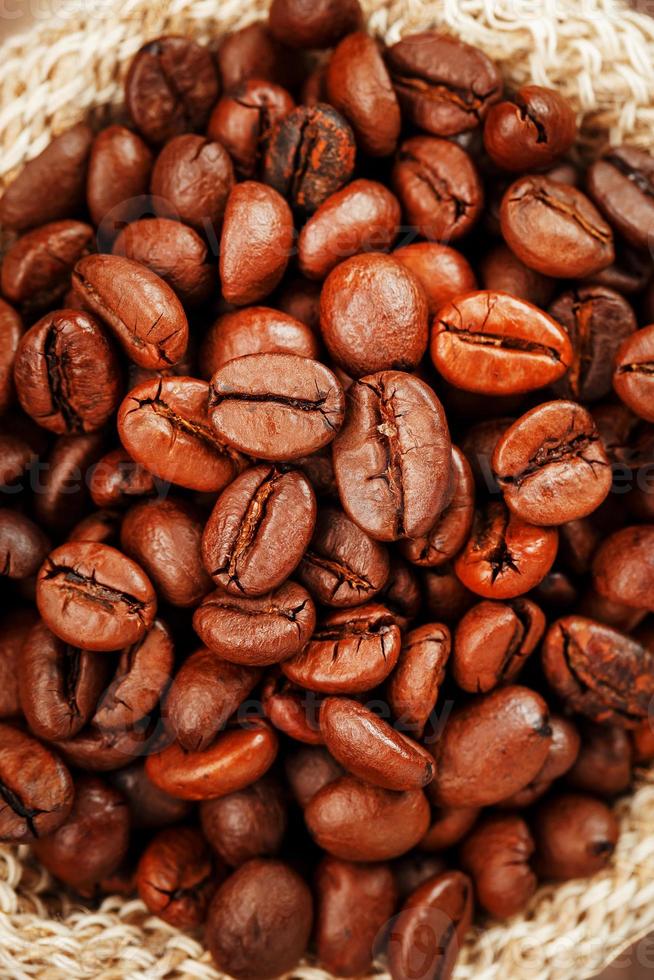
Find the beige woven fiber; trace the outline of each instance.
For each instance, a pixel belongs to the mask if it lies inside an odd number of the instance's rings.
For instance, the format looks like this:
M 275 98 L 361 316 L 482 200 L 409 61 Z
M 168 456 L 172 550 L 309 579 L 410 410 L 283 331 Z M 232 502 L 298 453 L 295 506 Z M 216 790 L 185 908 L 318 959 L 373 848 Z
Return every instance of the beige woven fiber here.
M 408 32 L 436 25 L 481 47 L 501 64 L 508 86 L 530 80 L 559 88 L 578 109 L 585 147 L 594 154 L 609 140 L 651 147 L 654 130 L 654 20 L 616 0 L 363 0 L 371 31 L 391 42 Z M 12 39 L 0 47 L 0 187 L 24 161 L 42 150 L 53 134 L 82 118 L 105 115 L 122 101 L 122 80 L 128 61 L 144 41 L 163 33 L 182 32 L 214 46 L 225 31 L 240 27 L 263 14 L 269 0 L 70 0 L 75 11 L 51 21 L 38 21 L 31 34 Z M 654 928 L 654 778 L 643 775 L 633 795 L 617 804 L 623 830 L 612 866 L 594 878 L 540 889 L 525 915 L 470 936 L 455 973 L 456 980 L 584 980 L 630 944 Z M 74 905 L 30 857 L 27 848 L 0 847 L 0 980 L 183 980 L 217 980 L 218 976 L 198 941 L 149 916 L 141 902 L 108 897 L 96 911 Z M 326 973 L 307 964 L 293 974 L 303 980 L 328 980 Z

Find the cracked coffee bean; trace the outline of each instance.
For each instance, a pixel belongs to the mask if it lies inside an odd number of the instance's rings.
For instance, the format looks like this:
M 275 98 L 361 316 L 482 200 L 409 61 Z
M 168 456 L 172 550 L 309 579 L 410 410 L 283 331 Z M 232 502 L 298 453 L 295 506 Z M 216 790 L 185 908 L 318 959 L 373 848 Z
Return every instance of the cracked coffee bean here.
M 577 130 L 574 111 L 566 99 L 555 90 L 528 84 L 518 89 L 513 101 L 505 101 L 490 107 L 484 128 L 484 147 L 495 164 L 503 169 L 511 171 L 527 171 L 547 168 L 570 149 L 576 138 Z
M 230 154 L 237 174 L 242 179 L 252 179 L 258 175 L 262 159 L 266 151 L 272 127 L 295 108 L 295 103 L 291 95 L 282 87 L 264 79 L 253 78 L 245 81 L 237 88 L 223 96 L 214 107 L 207 128 L 207 133 L 210 138 L 219 142 Z
M 220 143 L 192 134 L 183 134 L 165 143 L 154 164 L 150 185 L 154 209 L 160 217 L 168 217 L 182 222 L 207 236 L 221 224 L 229 194 L 234 184 L 233 167 L 227 151 Z
M 399 730 L 407 732 L 417 738 L 421 737 L 437 702 L 441 687 L 446 677 L 446 666 L 450 655 L 451 639 L 448 627 L 438 623 L 418 626 L 405 634 L 397 665 L 387 683 L 388 701 Z
M 507 918 L 522 911 L 536 890 L 537 878 L 529 863 L 535 849 L 535 845 L 527 823 L 517 815 L 496 815 L 488 818 L 474 829 L 463 845 L 461 852 L 461 862 L 463 867 L 473 878 L 477 900 L 484 910 L 495 918 Z
M 204 922 L 209 904 L 224 872 L 214 866 L 210 850 L 205 839 L 198 829 L 188 826 L 163 829 L 150 841 L 139 862 L 136 874 L 136 884 L 140 898 L 151 912 L 177 928 L 196 928 Z
M 621 344 L 616 354 L 614 364 L 613 386 L 618 397 L 638 416 L 650 422 L 654 422 L 654 411 L 652 397 L 654 390 L 654 326 L 648 326 L 633 333 Z
M 638 250 L 651 249 L 654 226 L 654 159 L 647 151 L 627 146 L 618 146 L 607 151 L 603 157 L 592 164 L 588 169 L 587 182 L 589 194 L 600 210 L 620 234 Z
M 93 227 L 81 222 L 68 220 L 52 223 L 30 231 L 20 238 L 5 254 L 1 264 L 0 286 L 5 297 L 29 314 L 57 304 L 69 288 L 71 274 L 76 262 L 92 250 L 94 235 Z

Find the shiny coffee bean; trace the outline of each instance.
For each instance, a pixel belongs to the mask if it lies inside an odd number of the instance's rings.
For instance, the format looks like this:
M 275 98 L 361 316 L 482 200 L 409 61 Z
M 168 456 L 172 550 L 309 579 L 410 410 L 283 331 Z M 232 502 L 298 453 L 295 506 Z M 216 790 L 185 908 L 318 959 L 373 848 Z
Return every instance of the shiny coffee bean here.
M 87 479 L 90 468 L 101 456 L 104 445 L 104 438 L 101 433 L 60 436 L 55 442 L 45 461 L 34 502 L 34 508 L 37 519 L 47 528 L 60 531 L 70 529 L 82 516 L 87 499 Z
M 358 0 L 320 0 L 308 10 L 300 0 L 273 0 L 269 12 L 269 27 L 274 37 L 295 48 L 330 48 L 345 35 L 359 28 L 362 18 L 362 13 Z
M 69 287 L 71 273 L 77 261 L 91 250 L 94 234 L 91 226 L 78 221 L 69 220 L 51 223 L 28 232 L 9 248 L 2 261 L 0 283 L 3 295 L 10 301 L 22 307 L 25 311 L 42 310 L 57 303 Z
M 221 144 L 197 135 L 188 133 L 176 137 L 167 142 L 157 157 L 153 168 L 150 188 L 156 213 L 161 216 L 181 221 L 205 235 L 220 227 L 229 195 L 234 183 L 233 167 L 227 151 Z
M 92 469 L 89 478 L 89 491 L 94 504 L 99 508 L 108 508 L 129 506 L 136 498 L 152 495 L 155 491 L 155 480 L 151 473 L 134 461 L 124 449 L 120 448 L 107 453 Z
M 460 620 L 455 631 L 452 661 L 453 675 L 459 687 L 472 693 L 485 693 L 500 685 L 513 681 L 521 671 L 527 659 L 542 638 L 546 623 L 542 610 L 529 599 L 516 599 L 511 604 L 483 601 L 472 607 Z
M 502 919 L 521 913 L 537 888 L 537 878 L 529 863 L 535 848 L 534 842 L 527 823 L 517 815 L 496 815 L 489 817 L 477 826 L 463 844 L 461 851 L 461 862 L 463 867 L 471 876 L 474 882 L 477 900 L 484 910 L 494 917 Z
M 205 920 L 210 902 L 222 876 L 214 869 L 210 850 L 200 831 L 187 825 L 163 830 L 150 841 L 139 862 L 136 874 L 136 883 L 139 895 L 149 911 L 175 927 L 188 929 L 200 926 Z
M 157 736 L 154 726 L 148 723 L 134 728 L 114 731 L 102 730 L 92 725 L 87 726 L 78 734 L 67 740 L 58 740 L 53 742 L 53 746 L 67 764 L 74 768 L 95 772 L 108 772 L 124 768 L 139 760 L 157 745 Z
M 436 855 L 426 854 L 419 851 L 400 858 L 391 863 L 391 868 L 396 884 L 399 901 L 404 902 L 412 892 L 430 878 L 443 872 L 446 866 L 442 858 Z
M 624 729 L 614 726 L 588 724 L 582 727 L 583 741 L 575 763 L 568 772 L 566 781 L 577 790 L 601 796 L 611 796 L 626 792 L 631 784 L 633 755 L 632 744 L 628 734 Z
M 517 90 L 513 100 L 491 106 L 484 127 L 484 144 L 486 151 L 497 166 L 509 171 L 529 171 L 548 167 L 569 150 L 576 138 L 577 132 L 575 114 L 569 102 L 555 90 L 535 85 L 526 85 Z
M 580 751 L 581 740 L 578 728 L 569 720 L 558 715 L 550 715 L 550 724 L 552 735 L 548 753 L 542 768 L 531 781 L 518 791 L 500 802 L 498 806 L 504 809 L 522 808 L 529 806 L 548 791 L 553 781 L 568 772 L 574 764 Z
M 480 261 L 480 271 L 483 288 L 488 291 L 508 293 L 515 298 L 524 300 L 535 306 L 543 308 L 549 303 L 555 288 L 555 281 L 530 268 L 522 262 L 504 243 L 494 246 Z M 555 312 L 550 309 L 550 315 L 556 320 L 562 322 Z
M 278 668 L 273 668 L 267 675 L 261 690 L 261 703 L 265 715 L 274 727 L 296 741 L 313 746 L 324 744 L 318 719 L 321 700 L 316 695 L 297 686 L 288 681 Z
M 654 388 L 652 381 L 652 365 L 654 361 L 654 326 L 648 326 L 631 334 L 619 347 L 615 356 L 613 380 L 613 386 L 618 396 L 624 404 L 640 417 L 650 422 L 654 422 L 654 410 L 652 406 L 652 392 Z
M 460 252 L 441 243 L 433 242 L 420 242 L 396 248 L 392 255 L 410 270 L 419 281 L 427 298 L 429 316 L 433 315 L 443 306 L 457 296 L 476 289 L 477 284 L 473 270 L 467 260 Z
M 53 834 L 67 818 L 73 805 L 74 791 L 71 775 L 59 758 L 33 738 L 18 729 L 6 724 L 0 724 L 0 783 L 2 802 L 0 809 L 0 840 L 15 843 L 27 842 Z
M 552 798 L 540 806 L 536 813 L 533 825 L 533 831 L 536 844 L 536 867 L 543 877 L 556 880 L 566 880 L 577 877 L 588 877 L 606 867 L 615 849 L 619 831 L 616 819 L 604 803 L 583 794 L 568 794 Z
M 253 858 L 271 856 L 278 854 L 286 829 L 287 820 L 285 799 L 282 786 L 275 778 L 267 775 L 244 789 L 214 800 L 207 800 L 200 804 L 200 816 L 203 833 L 212 848 L 229 866 L 238 867 Z
M 18 670 L 22 649 L 26 639 L 34 625 L 39 621 L 35 610 L 28 607 L 19 607 L 4 613 L 0 619 L 0 719 L 9 719 L 21 715 L 21 707 L 19 693 Z
M 20 316 L 9 304 L 0 299 L 0 414 L 4 414 L 13 399 L 14 392 L 13 379 L 13 366 L 15 355 L 22 333 L 22 325 Z
M 480 811 L 478 807 L 445 807 L 435 806 L 432 811 L 432 820 L 428 830 L 420 842 L 419 847 L 423 850 L 429 852 L 439 852 L 452 847 L 464 838 L 477 821 Z M 428 799 L 432 795 L 433 787 L 430 783 L 427 792 Z
M 295 107 L 295 101 L 284 88 L 262 78 L 253 78 L 245 81 L 221 98 L 214 107 L 208 124 L 207 133 L 210 139 L 219 142 L 229 153 L 237 175 L 242 179 L 251 179 L 257 176 L 262 158 L 265 153 L 272 127 Z
M 587 178 L 588 190 L 595 203 L 619 233 L 638 249 L 647 249 L 651 247 L 654 218 L 654 206 L 651 200 L 654 189 L 654 160 L 647 151 L 627 146 L 619 146 L 608 150 L 606 154 L 589 167 Z
M 49 539 L 40 527 L 30 518 L 18 511 L 3 507 L 0 511 L 0 579 L 3 577 L 20 580 L 35 575 L 49 551 L 50 545 Z
M 623 528 L 605 538 L 595 554 L 592 567 L 594 589 L 608 601 L 643 610 L 651 610 L 654 605 L 651 588 L 654 571 L 652 548 L 654 540 L 654 525 L 639 525 Z
M 455 573 L 450 564 L 423 571 L 421 584 L 424 591 L 426 612 L 431 619 L 452 625 L 477 601 L 475 595 L 466 587 Z
M 388 700 L 399 731 L 408 733 L 417 738 L 421 737 L 430 716 L 436 704 L 445 673 L 451 647 L 450 632 L 445 625 L 434 623 L 420 626 L 405 634 L 396 668 L 390 676 L 387 687 Z
M 101 130 L 94 139 L 90 154 L 86 186 L 87 203 L 93 223 L 98 226 L 100 239 L 109 243 L 124 224 L 141 217 L 149 187 L 153 156 L 146 143 L 136 134 L 123 125 L 111 125 Z
M 157 829 L 181 822 L 190 816 L 191 804 L 186 801 L 181 801 L 158 789 L 148 778 L 142 761 L 138 761 L 130 766 L 116 771 L 109 776 L 111 784 L 118 788 L 125 798 L 129 809 L 132 826 L 136 829 Z
M 322 788 L 340 777 L 343 773 L 342 767 L 337 763 L 326 749 L 318 746 L 299 745 L 293 747 L 285 758 L 285 775 L 292 794 L 300 807 L 304 809 L 313 798 Z
M 287 46 L 274 38 L 264 20 L 258 20 L 241 29 L 228 33 L 221 38 L 216 55 L 216 60 L 224 92 L 231 92 L 250 79 L 259 79 L 275 82 L 287 88 L 294 87 L 298 80 L 300 65 Z
M 111 510 L 98 510 L 83 518 L 75 525 L 68 535 L 67 541 L 88 541 L 115 546 L 119 539 L 119 533 L 122 516 L 119 511 Z
M 261 306 L 252 306 L 221 315 L 209 328 L 204 337 L 199 358 L 202 376 L 208 379 L 224 365 L 235 358 L 258 353 L 290 353 L 315 359 L 319 357 L 319 343 L 315 333 L 301 321 L 280 311 Z

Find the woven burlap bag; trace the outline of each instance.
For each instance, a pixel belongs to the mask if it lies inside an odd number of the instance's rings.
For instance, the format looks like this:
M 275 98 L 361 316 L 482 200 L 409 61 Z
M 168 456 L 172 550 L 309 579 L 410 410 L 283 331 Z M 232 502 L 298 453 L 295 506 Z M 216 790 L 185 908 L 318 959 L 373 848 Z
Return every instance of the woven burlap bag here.
M 508 85 L 530 81 L 555 87 L 567 95 L 578 109 L 585 152 L 595 155 L 608 140 L 650 147 L 654 141 L 654 19 L 608 0 L 363 0 L 371 31 L 390 42 L 411 31 L 437 26 L 480 46 L 502 66 Z M 163 33 L 179 32 L 215 46 L 221 34 L 265 14 L 266 0 L 79 0 L 74 7 L 52 19 L 38 21 L 28 35 L 11 39 L 0 48 L 0 186 L 7 181 L 22 163 L 42 150 L 54 133 L 84 117 L 106 118 L 122 100 L 122 79 L 130 58 L 144 41 Z M 616 805 L 621 825 L 620 843 L 610 867 L 594 878 L 541 888 L 522 917 L 474 931 L 464 946 L 455 975 L 456 980 L 584 980 L 654 928 L 654 778 L 641 772 L 632 795 Z M 142 980 L 194 978 L 216 980 L 219 976 L 199 942 L 149 915 L 140 901 L 107 897 L 96 911 L 72 903 L 30 856 L 27 848 L 0 847 L 0 980 L 38 977 L 44 980 Z M 292 974 L 305 980 L 329 980 L 324 972 L 307 964 Z M 642 944 L 636 958 L 653 968 L 654 954 Z

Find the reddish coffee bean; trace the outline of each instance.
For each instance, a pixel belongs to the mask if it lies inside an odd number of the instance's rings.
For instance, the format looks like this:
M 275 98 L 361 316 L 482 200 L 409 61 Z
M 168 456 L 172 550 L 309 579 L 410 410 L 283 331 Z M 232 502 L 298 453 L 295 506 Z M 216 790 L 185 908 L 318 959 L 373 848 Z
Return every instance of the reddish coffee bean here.
M 128 394 L 119 408 L 117 422 L 120 439 L 132 458 L 162 480 L 199 491 L 217 492 L 223 489 L 241 469 L 242 461 L 240 456 L 218 438 L 209 422 L 208 413 L 209 386 L 206 382 L 187 377 L 175 378 L 154 378 L 139 384 Z
M 369 604 L 354 608 L 331 612 L 319 622 L 310 639 L 296 655 L 283 663 L 282 670 L 291 681 L 309 690 L 332 694 L 352 694 L 372 690 L 390 674 L 398 660 L 401 644 L 401 634 L 393 616 L 385 607 L 377 604 Z
M 283 676 L 277 667 L 268 673 L 261 691 L 261 702 L 265 715 L 274 726 L 296 741 L 315 746 L 324 743 L 318 721 L 320 701 L 314 694 L 292 684 Z
M 264 666 L 279 662 L 297 654 L 309 640 L 314 630 L 316 619 L 315 607 L 311 598 L 304 588 L 289 580 L 274 591 L 256 598 L 237 597 L 219 589 L 205 598 L 193 616 L 193 626 L 203 643 L 220 656 L 231 662 L 251 666 Z
M 642 722 L 631 733 L 633 745 L 633 761 L 636 763 L 649 762 L 654 756 L 654 732 L 648 717 L 647 721 Z
M 320 0 L 309 9 L 299 0 L 273 0 L 269 12 L 269 27 L 274 37 L 295 48 L 331 48 L 341 37 L 358 29 L 363 16 L 358 0 Z
M 640 417 L 650 422 L 654 422 L 654 411 L 652 407 L 652 387 L 651 373 L 654 360 L 654 326 L 649 326 L 641 330 L 637 330 L 620 345 L 615 356 L 613 380 L 613 386 L 621 401 Z
M 125 82 L 125 100 L 128 112 L 140 133 L 150 142 L 162 143 L 182 133 L 202 128 L 218 95 L 218 81 L 210 52 L 188 38 L 170 35 L 155 39 L 143 45 L 132 59 Z
M 108 772 L 126 767 L 139 760 L 158 744 L 151 725 L 115 731 L 102 730 L 90 724 L 72 739 L 53 741 L 53 746 L 67 764 L 75 768 L 95 772 Z
M 454 679 L 461 688 L 472 693 L 484 693 L 515 679 L 542 637 L 546 623 L 542 610 L 530 599 L 516 599 L 510 604 L 485 601 L 479 603 L 466 612 L 456 627 L 452 661 Z
M 276 304 L 280 310 L 302 322 L 315 333 L 319 333 L 319 324 L 320 316 L 319 312 L 321 284 L 309 280 L 303 277 L 297 276 L 286 281 L 275 295 Z
M 484 144 L 486 151 L 497 166 L 510 171 L 526 171 L 548 167 L 569 150 L 576 138 L 577 130 L 574 111 L 566 99 L 555 90 L 535 85 L 526 85 L 517 90 L 513 100 L 499 103 L 490 108 L 484 126 Z
M 507 918 L 522 912 L 537 888 L 537 878 L 529 863 L 535 848 L 534 842 L 527 823 L 517 815 L 496 815 L 489 817 L 475 828 L 465 842 L 461 850 L 462 867 L 470 874 L 474 882 L 477 900 L 484 910 L 496 918 Z
M 633 754 L 631 741 L 627 732 L 616 726 L 585 724 L 582 729 L 583 741 L 575 763 L 569 770 L 566 781 L 577 790 L 608 797 L 627 791 L 631 783 Z
M 316 502 L 315 495 L 306 477 L 298 471 L 278 469 L 271 466 L 261 465 L 249 469 L 230 484 L 219 497 L 204 530 L 202 540 L 202 557 L 206 568 L 216 584 L 236 596 L 255 596 L 267 593 L 281 585 L 295 570 L 311 540 L 316 518 Z M 289 526 L 293 533 L 289 540 Z
M 120 525 L 123 516 L 117 511 L 105 510 L 98 510 L 78 522 L 69 533 L 67 541 L 91 541 L 96 543 L 114 545 L 118 542 Z
M 117 787 L 126 799 L 132 824 L 135 829 L 158 829 L 187 819 L 191 812 L 191 804 L 174 798 L 155 787 L 146 775 L 143 762 L 139 761 L 128 767 L 118 770 L 109 776 L 111 784 Z
M 424 590 L 426 612 L 431 619 L 440 620 L 448 624 L 453 624 L 477 601 L 475 595 L 465 587 L 454 571 L 450 564 L 423 571 L 421 584 Z
M 241 29 L 228 33 L 222 37 L 216 53 L 216 59 L 224 92 L 231 92 L 244 82 L 252 78 L 275 82 L 287 88 L 294 87 L 298 82 L 302 67 L 298 60 L 287 46 L 274 38 L 263 20 L 256 21 Z
M 378 597 L 393 615 L 400 629 L 404 630 L 408 629 L 416 618 L 420 610 L 422 602 L 422 593 L 420 583 L 413 569 L 399 557 L 391 553 L 389 578 Z
M 387 689 L 388 700 L 399 730 L 408 732 L 416 738 L 421 737 L 428 720 L 436 704 L 441 686 L 445 678 L 445 671 L 450 652 L 451 641 L 448 627 L 435 623 L 418 627 L 405 634 L 396 668 L 389 678 Z
M 205 920 L 210 902 L 223 874 L 215 872 L 209 848 L 201 833 L 193 827 L 182 826 L 162 830 L 148 845 L 139 862 L 136 874 L 136 884 L 139 896 L 150 911 L 175 927 L 188 929 L 200 926 Z
M 34 500 L 34 511 L 39 522 L 49 528 L 59 531 L 66 530 L 74 525 L 82 515 L 87 499 L 87 475 L 90 468 L 102 454 L 104 440 L 101 433 L 60 436 L 54 444 L 45 462 Z
M 13 381 L 13 366 L 16 353 L 22 333 L 22 325 L 20 316 L 11 306 L 0 299 L 0 415 L 4 414 L 13 399 L 14 390 Z
M 324 82 L 328 101 L 348 120 L 354 131 L 359 146 L 363 152 L 372 157 L 388 156 L 394 151 L 401 128 L 400 110 L 395 92 L 376 40 L 362 32 L 355 32 L 342 39 L 331 55 L 325 71 Z
M 36 589 L 37 605 L 45 623 L 59 638 L 72 645 L 81 644 L 86 650 L 111 651 L 139 641 L 151 626 L 156 612 L 156 597 L 150 581 L 139 566 L 117 550 L 106 545 L 78 541 L 63 545 L 51 552 L 39 572 Z
M 650 248 L 654 215 L 654 211 L 651 199 L 654 185 L 654 160 L 647 151 L 627 146 L 618 146 L 608 150 L 606 154 L 590 166 L 587 175 L 588 190 L 595 203 L 619 233 L 636 248 L 644 250 Z
M 156 213 L 162 217 L 174 218 L 207 235 L 221 224 L 230 192 L 234 184 L 233 166 L 226 149 L 219 143 L 200 136 L 186 133 L 168 141 L 156 159 L 152 173 L 150 188 Z
M 480 268 L 483 288 L 488 291 L 508 293 L 515 298 L 524 300 L 539 308 L 547 307 L 555 288 L 555 281 L 528 267 L 504 244 L 497 244 L 481 259 Z M 562 322 L 552 308 L 549 313 L 555 320 Z M 468 291 L 463 289 L 458 292 Z
M 432 812 L 432 821 L 426 834 L 421 840 L 419 845 L 422 850 L 429 852 L 438 852 L 449 848 L 456 844 L 465 837 L 476 822 L 480 812 L 480 808 L 472 807 L 455 808 L 447 807 L 435 807 Z M 431 783 L 427 789 L 428 799 L 432 794 L 433 788 Z
M 392 254 L 417 278 L 424 291 L 428 304 L 428 312 L 430 316 L 457 296 L 476 289 L 477 284 L 473 270 L 465 257 L 454 249 L 441 243 L 431 242 L 419 242 L 394 249 Z
M 387 865 L 380 864 L 364 865 L 339 860 L 332 857 L 324 857 L 318 866 L 315 878 L 317 897 L 316 920 L 316 944 L 319 959 L 324 969 L 338 977 L 355 977 L 369 974 L 380 934 L 391 918 L 396 905 L 397 893 L 393 873 Z
M 319 343 L 315 333 L 300 320 L 274 309 L 260 306 L 253 306 L 224 314 L 217 319 L 205 334 L 199 357 L 202 375 L 208 379 L 225 364 L 239 357 L 257 353 L 290 353 L 314 359 L 319 358 Z
M 151 473 L 134 461 L 124 449 L 120 448 L 107 453 L 93 468 L 89 478 L 89 491 L 94 504 L 100 508 L 128 506 L 138 497 L 152 495 L 155 491 L 155 480 Z
M 654 540 L 654 525 L 640 525 L 620 529 L 606 538 L 595 553 L 592 567 L 594 588 L 603 597 L 609 601 L 642 610 L 651 610 L 654 605 L 651 587 L 654 574 L 652 547 Z
M 438 856 L 425 854 L 418 851 L 413 854 L 407 855 L 392 862 L 391 867 L 396 883 L 399 901 L 403 902 L 417 888 L 429 878 L 442 873 L 445 869 L 445 862 Z
M 315 794 L 305 809 L 306 824 L 315 842 L 329 854 L 341 859 L 367 862 L 387 860 L 405 853 L 418 843 L 429 823 L 429 806 L 422 790 L 396 792 L 380 788 L 361 781 L 353 776 L 347 775 L 330 782 Z
M 188 325 L 183 308 L 172 289 L 158 276 L 146 267 L 121 256 L 92 255 L 78 261 L 73 274 L 73 288 L 75 298 L 110 329 L 128 357 L 141 367 L 155 369 L 165 368 L 174 364 L 185 354 L 188 337 Z
M 122 125 L 113 125 L 102 129 L 94 139 L 90 155 L 86 186 L 87 203 L 93 223 L 98 226 L 100 236 L 110 242 L 123 225 L 142 216 L 149 187 L 153 156 L 145 142 L 136 134 Z
M 543 877 L 560 881 L 578 877 L 587 877 L 606 867 L 614 851 L 619 832 L 617 821 L 605 804 L 591 797 L 580 794 L 567 794 L 550 799 L 540 806 L 536 813 L 533 828 L 536 845 L 536 867 Z
M 35 611 L 28 607 L 19 607 L 3 614 L 0 620 L 0 719 L 8 719 L 21 715 L 21 709 L 19 693 L 18 668 L 23 646 L 32 628 L 39 621 Z
M 543 176 L 525 176 L 511 185 L 504 196 L 501 207 L 501 231 L 508 245 L 526 265 L 548 276 L 564 278 L 581 278 L 591 276 L 611 264 L 615 257 L 612 231 L 588 198 L 576 188 L 552 181 Z
M 581 741 L 579 731 L 571 721 L 556 715 L 550 715 L 550 722 L 552 736 L 547 757 L 542 768 L 530 782 L 516 793 L 500 802 L 498 806 L 511 809 L 529 806 L 548 791 L 553 781 L 568 772 L 574 764 L 579 753 Z
M 286 778 L 293 796 L 300 807 L 304 809 L 313 798 L 322 788 L 340 777 L 343 773 L 341 766 L 336 762 L 326 749 L 316 746 L 294 746 L 291 752 L 285 756 L 285 770 Z
M 287 818 L 284 794 L 281 784 L 272 777 L 268 775 L 244 789 L 214 800 L 203 801 L 200 806 L 200 817 L 203 832 L 210 845 L 228 866 L 237 867 L 254 858 L 275 855 L 279 850 L 286 831 Z
M 92 227 L 79 221 L 66 220 L 45 225 L 26 233 L 6 252 L 1 265 L 0 285 L 4 297 L 27 310 L 41 310 L 57 303 L 69 287 L 71 273 L 77 261 L 91 250 L 94 235 Z
M 73 805 L 74 789 L 71 775 L 59 758 L 33 738 L 8 724 L 0 724 L 0 782 L 3 804 L 0 808 L 0 840 L 13 843 L 22 843 L 53 834 L 67 818 Z
M 221 98 L 213 109 L 207 128 L 207 134 L 211 140 L 218 141 L 230 154 L 236 173 L 242 180 L 256 177 L 266 148 L 273 125 L 286 116 L 295 106 L 294 100 L 284 88 L 262 78 L 253 78 L 243 82 Z
M 35 575 L 39 569 L 50 548 L 50 540 L 39 526 L 28 517 L 20 512 L 5 507 L 0 509 L 0 577 L 19 580 Z
M 313 902 L 310 890 L 300 876 L 289 866 L 280 861 L 269 859 L 254 859 L 239 867 L 218 890 L 209 909 L 205 934 L 205 942 L 219 970 L 242 980 L 259 980 L 284 974 L 293 969 L 305 952 L 311 931 L 313 912 Z

